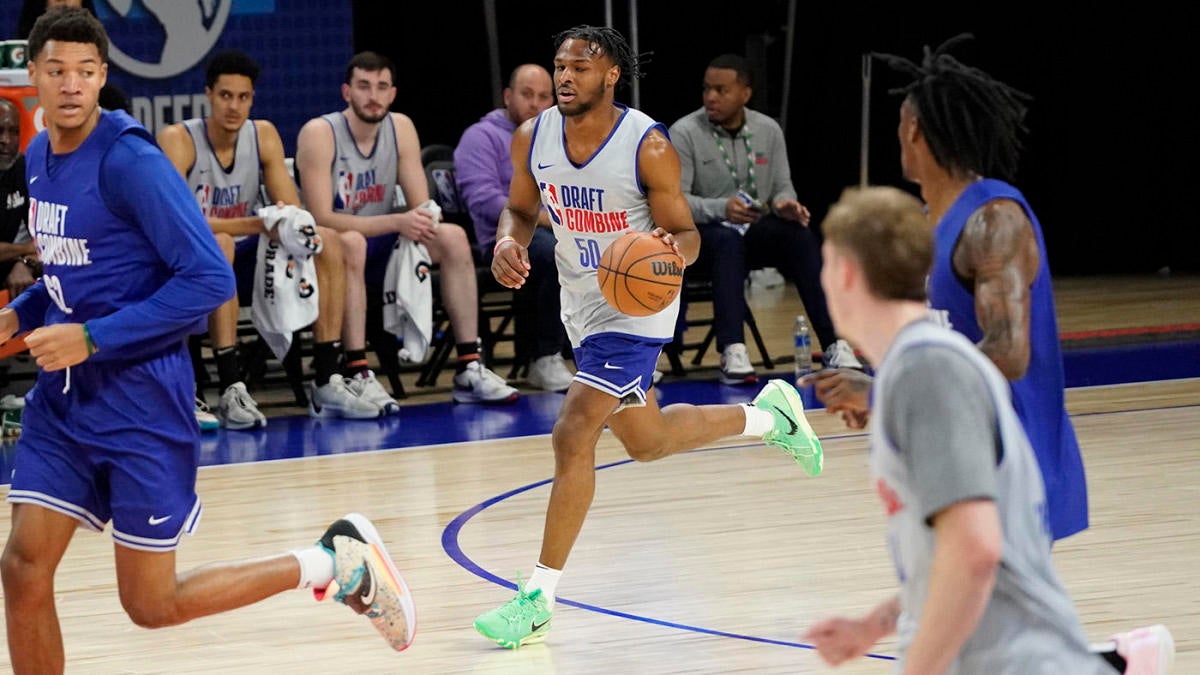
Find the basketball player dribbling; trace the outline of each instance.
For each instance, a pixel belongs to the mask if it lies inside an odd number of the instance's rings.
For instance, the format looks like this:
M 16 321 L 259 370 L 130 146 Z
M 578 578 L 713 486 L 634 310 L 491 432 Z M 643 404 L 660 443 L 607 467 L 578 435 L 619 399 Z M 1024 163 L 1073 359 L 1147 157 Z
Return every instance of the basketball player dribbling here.
M 708 405 L 674 404 L 660 410 L 649 390 L 663 344 L 672 341 L 679 299 L 661 312 L 642 318 L 619 313 L 604 300 L 595 277 L 602 250 L 628 230 L 650 231 L 674 247 L 687 263 L 695 260 L 700 240 L 680 187 L 680 162 L 663 126 L 639 111 L 614 102 L 615 86 L 639 75 L 637 58 L 621 34 L 609 28 L 578 26 L 555 36 L 554 78 L 558 104 L 520 126 L 510 147 L 514 169 L 509 201 L 499 219 L 492 271 L 500 284 L 519 289 L 531 269 L 527 252 L 542 204 L 549 210 L 556 239 L 556 260 L 561 287 L 561 314 L 574 350 L 577 374 L 569 387 L 552 434 L 556 465 L 538 565 L 511 601 L 476 618 L 475 627 L 484 636 L 509 649 L 544 640 L 550 627 L 557 582 L 591 503 L 595 487 L 594 464 L 596 444 L 606 424 L 634 460 L 651 461 L 738 434 L 761 439 L 788 452 L 811 476 L 821 472 L 822 449 L 806 420 L 798 392 L 780 379 L 769 382 L 750 405 Z M 615 220 L 628 224 L 623 230 L 606 225 Z

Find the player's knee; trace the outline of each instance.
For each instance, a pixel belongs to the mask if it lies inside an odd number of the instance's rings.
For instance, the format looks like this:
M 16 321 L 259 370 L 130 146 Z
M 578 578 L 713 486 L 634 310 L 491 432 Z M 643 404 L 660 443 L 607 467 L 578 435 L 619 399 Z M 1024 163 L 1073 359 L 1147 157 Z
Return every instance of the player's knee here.
M 179 621 L 173 604 L 149 599 L 140 596 L 128 597 L 122 595 L 121 601 L 123 608 L 130 619 L 134 624 L 142 628 L 153 629 L 176 625 Z
M 447 261 L 461 262 L 466 261 L 473 265 L 473 258 L 469 241 L 465 231 L 462 227 L 451 223 L 444 223 L 437 228 L 438 242 Z
M 19 598 L 53 594 L 53 576 L 54 570 L 38 562 L 34 557 L 27 556 L 9 545 L 0 557 L 0 569 L 7 602 L 11 603 L 18 602 Z
M 634 460 L 640 462 L 650 462 L 661 458 L 668 454 L 669 447 L 664 439 L 644 436 L 637 437 L 623 440 L 627 453 Z
M 579 440 L 591 437 L 590 431 L 582 431 L 587 426 L 587 421 L 583 419 L 574 419 L 568 414 L 562 414 L 555 423 L 552 433 L 552 444 L 555 451 L 556 461 L 561 463 L 579 461 L 590 464 L 594 455 L 594 446 Z
M 319 258 L 331 254 L 338 256 L 342 255 L 343 242 L 337 231 L 331 228 L 318 226 L 316 230 L 323 243 L 323 247 L 322 251 L 318 256 Z
M 225 233 L 215 233 L 214 235 L 220 249 L 228 261 L 232 263 L 235 256 L 235 243 L 232 237 Z
M 345 264 L 348 269 L 361 270 L 365 268 L 366 253 L 366 241 L 361 233 L 354 231 L 346 231 L 340 233 L 339 237 L 342 245 L 343 257 Z

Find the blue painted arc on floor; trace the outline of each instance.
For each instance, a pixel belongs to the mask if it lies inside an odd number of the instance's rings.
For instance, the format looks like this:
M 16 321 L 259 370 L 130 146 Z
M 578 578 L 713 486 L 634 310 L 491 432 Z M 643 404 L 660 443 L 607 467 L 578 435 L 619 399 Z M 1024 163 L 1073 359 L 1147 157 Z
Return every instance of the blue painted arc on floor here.
M 514 496 L 552 483 L 553 479 L 549 478 L 523 486 L 489 499 L 463 512 L 448 524 L 442 534 L 442 546 L 448 556 L 466 570 L 485 580 L 515 591 L 516 584 L 498 576 L 477 564 L 463 551 L 458 542 L 459 534 L 468 521 L 486 509 Z M 812 645 L 796 642 L 756 636 L 691 625 L 624 612 L 558 596 L 555 603 L 619 618 L 685 631 L 720 637 L 808 650 L 815 649 Z M 762 447 L 760 443 L 695 450 L 691 452 L 707 452 L 754 447 Z M 597 471 L 630 464 L 635 460 L 625 459 L 596 467 Z M 895 657 L 883 654 L 867 653 L 864 658 L 895 661 Z M 829 438 L 839 438 L 857 436 L 862 434 L 848 434 Z

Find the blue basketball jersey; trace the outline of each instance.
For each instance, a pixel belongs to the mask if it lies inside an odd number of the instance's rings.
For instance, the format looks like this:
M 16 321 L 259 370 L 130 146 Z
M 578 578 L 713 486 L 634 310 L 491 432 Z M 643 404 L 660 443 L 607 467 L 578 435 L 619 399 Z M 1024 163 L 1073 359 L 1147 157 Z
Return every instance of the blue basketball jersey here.
M 141 124 L 123 112 L 105 112 L 94 130 L 77 150 L 63 155 L 53 155 L 46 131 L 36 136 L 27 147 L 27 179 L 30 189 L 29 226 L 44 266 L 44 277 L 11 304 L 20 316 L 22 330 L 59 323 L 86 323 L 100 351 L 90 358 L 96 361 L 135 359 L 177 348 L 205 317 L 233 294 L 234 277 L 189 189 Z
M 75 517 L 86 526 L 98 530 L 111 518 L 114 538 L 124 546 L 153 551 L 171 550 L 199 519 L 200 503 L 194 489 L 200 435 L 193 411 L 193 370 L 183 339 L 234 292 L 232 272 L 187 186 L 140 123 L 124 113 L 103 112 L 96 127 L 75 151 L 54 155 L 45 130 L 27 148 L 27 180 L 30 187 L 30 227 L 45 268 L 43 277 L 12 303 L 24 330 L 52 324 L 85 324 L 99 350 L 80 364 L 53 372 L 42 371 L 27 398 L 24 430 L 18 444 L 9 502 L 34 504 Z
M 983 179 L 967 187 L 936 226 L 934 263 L 929 278 L 929 298 L 932 309 L 945 311 L 953 328 L 977 344 L 983 337 L 976 315 L 974 289 L 966 286 L 958 279 L 953 268 L 953 251 L 970 216 L 988 202 L 1000 199 L 1009 199 L 1019 204 L 1031 220 L 1039 251 L 1039 268 L 1031 289 L 1030 336 L 1030 362 L 1024 378 L 1010 383 L 1014 407 L 1023 424 L 1039 463 L 1046 489 L 1051 530 L 1056 540 L 1086 529 L 1088 522 L 1087 492 L 1083 465 L 1077 440 L 1065 407 L 1063 366 L 1052 285 L 1044 240 L 1039 221 L 1021 193 L 1013 186 L 999 180 Z

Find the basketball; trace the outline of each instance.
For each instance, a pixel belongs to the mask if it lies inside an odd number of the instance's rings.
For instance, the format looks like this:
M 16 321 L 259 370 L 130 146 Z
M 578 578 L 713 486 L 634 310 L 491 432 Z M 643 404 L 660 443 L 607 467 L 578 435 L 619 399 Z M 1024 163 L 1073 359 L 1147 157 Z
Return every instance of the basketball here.
M 668 307 L 678 296 L 683 279 L 684 261 L 670 245 L 645 231 L 631 231 L 618 238 L 603 252 L 598 266 L 597 281 L 605 300 L 619 312 L 632 316 L 650 316 Z

